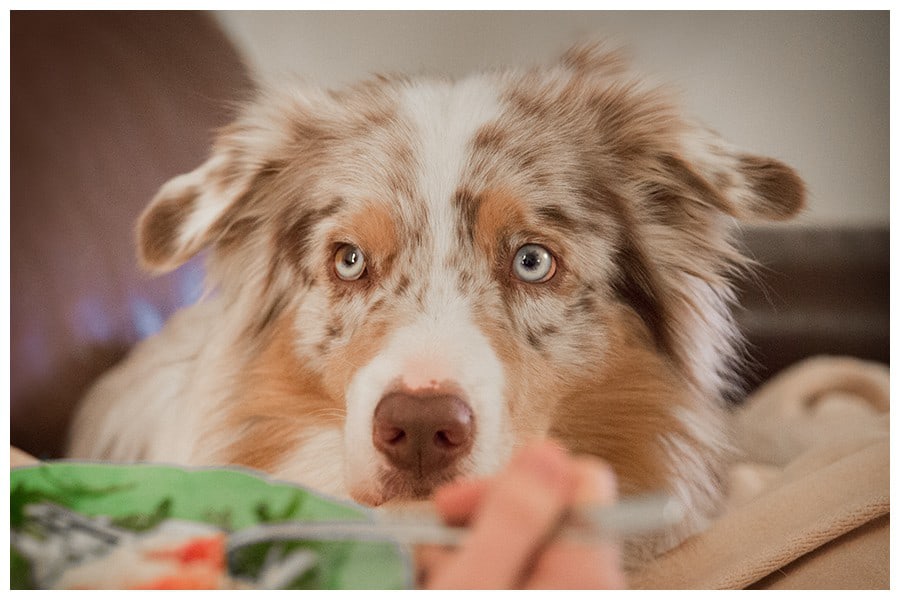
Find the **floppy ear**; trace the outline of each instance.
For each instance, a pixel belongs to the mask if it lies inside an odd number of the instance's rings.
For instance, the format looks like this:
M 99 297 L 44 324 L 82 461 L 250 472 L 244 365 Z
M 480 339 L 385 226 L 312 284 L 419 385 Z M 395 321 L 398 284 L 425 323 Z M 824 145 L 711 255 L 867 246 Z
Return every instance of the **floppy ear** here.
M 220 132 L 210 158 L 194 171 L 176 177 L 164 184 L 140 217 L 137 226 L 137 242 L 139 259 L 145 268 L 159 273 L 173 270 L 225 234 L 236 221 L 259 178 L 272 176 L 277 165 L 283 164 L 285 149 L 292 144 L 299 147 L 308 147 L 312 138 L 319 134 L 318 117 L 328 102 L 327 95 L 320 89 L 300 81 L 280 81 L 277 88 L 260 81 L 254 98 L 245 105 L 235 121 Z
M 695 197 L 725 213 L 741 220 L 750 222 L 786 220 L 798 214 L 805 206 L 806 191 L 804 183 L 794 170 L 776 159 L 745 153 L 727 144 L 710 131 L 697 130 L 684 139 L 685 149 L 684 158 L 667 154 L 663 159 L 666 166 L 679 180 L 694 190 Z
M 220 147 L 205 163 L 193 171 L 176 177 L 164 184 L 140 217 L 137 228 L 137 243 L 139 258 L 144 267 L 154 272 L 166 272 L 177 268 L 223 232 L 229 222 L 228 213 L 247 192 L 255 175 L 255 170 L 249 165 L 242 165 L 234 152 Z
M 661 157 L 664 181 L 657 182 L 666 189 L 676 191 L 686 198 L 715 208 L 744 221 L 783 220 L 793 217 L 804 207 L 806 194 L 803 182 L 792 169 L 777 160 L 745 153 L 725 143 L 717 134 L 695 123 L 687 123 L 687 127 L 680 137 L 682 152 L 665 154 Z M 574 46 L 565 53 L 560 61 L 562 65 L 582 77 L 603 78 L 623 77 L 629 73 L 629 57 L 623 48 L 604 41 L 595 41 Z M 621 79 L 630 85 L 640 82 L 635 79 Z

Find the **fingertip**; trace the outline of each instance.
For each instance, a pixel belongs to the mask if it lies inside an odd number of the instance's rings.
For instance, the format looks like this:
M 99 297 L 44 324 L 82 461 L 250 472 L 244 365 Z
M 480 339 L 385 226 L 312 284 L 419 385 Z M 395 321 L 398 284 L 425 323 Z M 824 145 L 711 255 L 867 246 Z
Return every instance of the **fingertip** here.
M 477 509 L 481 502 L 488 484 L 487 480 L 458 480 L 438 488 L 435 492 L 432 499 L 436 509 L 444 521 L 452 525 L 457 525 L 466 523 Z
M 615 472 L 610 465 L 594 457 L 580 456 L 575 458 L 574 467 L 576 486 L 574 499 L 576 503 L 585 504 L 593 503 L 598 504 L 611 504 L 615 502 L 618 495 L 618 481 Z
M 516 452 L 510 462 L 510 469 L 525 471 L 531 476 L 537 477 L 541 482 L 550 487 L 555 488 L 568 485 L 571 481 L 572 475 L 570 459 L 566 450 L 558 443 L 552 440 L 546 439 L 525 446 Z

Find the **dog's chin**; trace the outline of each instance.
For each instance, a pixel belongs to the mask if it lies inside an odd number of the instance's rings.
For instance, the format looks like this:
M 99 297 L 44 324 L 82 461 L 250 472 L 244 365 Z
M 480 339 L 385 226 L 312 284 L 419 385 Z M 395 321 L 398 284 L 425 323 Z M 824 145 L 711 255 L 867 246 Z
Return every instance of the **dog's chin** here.
M 361 504 L 375 507 L 400 505 L 425 501 L 429 500 L 437 488 L 458 478 L 461 474 L 456 470 L 444 470 L 440 472 L 426 475 L 420 475 L 407 470 L 393 469 L 384 469 L 371 481 L 371 485 L 358 487 L 350 492 L 351 498 Z

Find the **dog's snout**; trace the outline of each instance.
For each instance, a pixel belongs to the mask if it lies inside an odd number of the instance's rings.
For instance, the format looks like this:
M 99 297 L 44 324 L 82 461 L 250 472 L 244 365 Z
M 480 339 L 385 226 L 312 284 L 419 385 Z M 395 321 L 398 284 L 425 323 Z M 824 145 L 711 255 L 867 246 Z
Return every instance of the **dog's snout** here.
M 419 395 L 401 392 L 394 392 L 383 397 L 375 409 L 373 431 L 374 446 L 389 459 L 393 465 L 401 469 L 414 471 L 419 475 L 425 475 L 449 466 L 470 451 L 474 438 L 474 415 L 467 403 L 456 395 Z

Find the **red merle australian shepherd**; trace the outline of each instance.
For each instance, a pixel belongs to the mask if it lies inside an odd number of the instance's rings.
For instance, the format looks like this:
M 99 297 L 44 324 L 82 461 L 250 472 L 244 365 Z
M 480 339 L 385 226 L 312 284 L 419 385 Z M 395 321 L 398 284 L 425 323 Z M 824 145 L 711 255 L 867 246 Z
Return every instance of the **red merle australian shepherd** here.
M 793 215 L 804 205 L 804 184 L 790 168 L 772 159 L 745 153 L 680 115 L 664 91 L 630 74 L 620 56 L 595 45 L 576 47 L 551 67 L 489 72 L 454 81 L 432 78 L 381 77 L 335 92 L 304 86 L 264 89 L 221 134 L 205 164 L 164 184 L 137 224 L 141 263 L 155 272 L 169 271 L 208 247 L 208 292 L 203 300 L 175 315 L 161 333 L 145 341 L 93 388 L 80 410 L 71 436 L 70 456 L 120 461 L 160 461 L 199 465 L 240 464 L 369 505 L 428 497 L 437 485 L 454 478 L 489 474 L 503 465 L 515 448 L 531 438 L 553 437 L 574 452 L 596 454 L 614 466 L 623 495 L 663 489 L 690 507 L 680 526 L 627 548 L 631 561 L 661 552 L 701 527 L 717 508 L 729 437 L 725 406 L 740 341 L 730 309 L 733 277 L 747 265 L 728 234 L 735 220 L 781 220 Z

